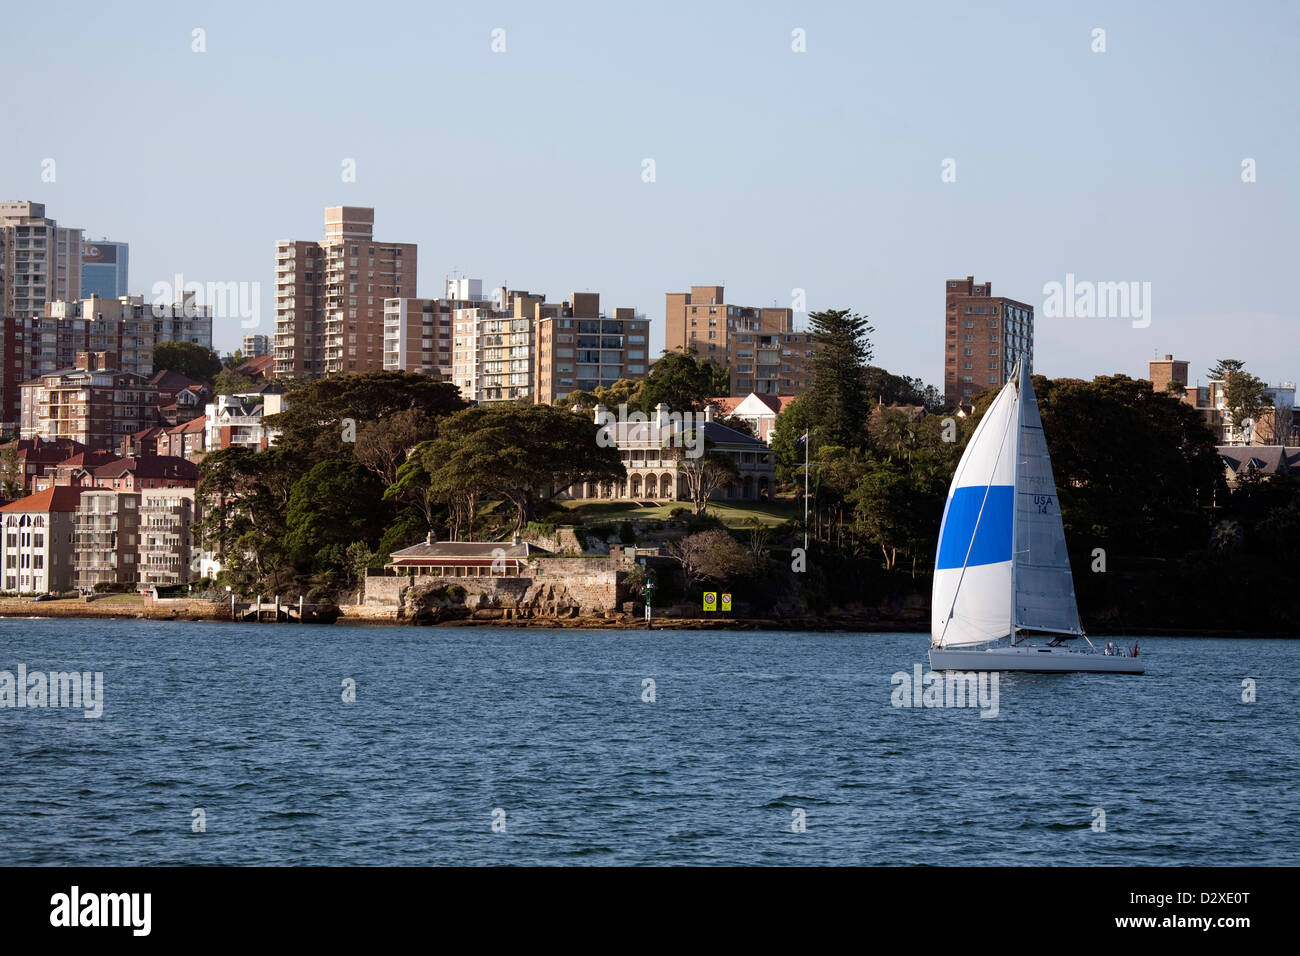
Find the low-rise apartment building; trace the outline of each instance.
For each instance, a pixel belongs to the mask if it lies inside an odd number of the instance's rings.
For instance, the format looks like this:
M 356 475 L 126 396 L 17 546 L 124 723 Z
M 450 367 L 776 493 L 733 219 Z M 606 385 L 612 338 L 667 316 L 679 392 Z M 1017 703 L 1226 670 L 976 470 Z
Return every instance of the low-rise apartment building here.
M 198 568 L 192 565 L 199 554 L 194 547 L 192 528 L 195 518 L 195 492 L 193 487 L 143 490 L 140 499 L 138 569 L 141 586 L 162 586 L 184 583 L 198 576 Z
M 0 538 L 0 563 L 3 567 L 3 582 L 5 592 L 36 593 L 71 591 L 75 580 L 74 545 L 74 516 L 80 500 L 80 489 L 62 487 L 49 489 L 20 499 L 0 507 L 0 516 L 3 520 L 3 534 Z
M 75 513 L 74 559 L 76 571 L 75 582 L 78 589 L 89 590 L 100 584 L 133 584 L 138 578 L 139 494 L 103 489 L 80 490 L 80 504 Z
M 69 439 L 93 449 L 119 448 L 123 438 L 158 423 L 157 389 L 141 375 L 116 369 L 113 353 L 79 353 L 76 367 L 44 375 L 21 385 L 20 438 L 49 440 Z

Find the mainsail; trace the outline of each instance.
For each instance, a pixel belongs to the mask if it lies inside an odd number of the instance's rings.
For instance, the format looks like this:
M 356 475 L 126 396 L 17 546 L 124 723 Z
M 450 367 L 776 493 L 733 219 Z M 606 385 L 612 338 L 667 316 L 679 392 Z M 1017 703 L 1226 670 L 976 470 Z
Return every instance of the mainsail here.
M 996 641 L 1023 629 L 1074 635 L 1081 633 L 1056 490 L 1037 405 L 1027 369 L 1022 362 L 1017 375 L 1007 382 L 981 420 L 960 461 L 948 495 L 939 537 L 932 594 L 932 643 L 937 646 L 960 647 Z
M 1019 393 L 1020 416 L 1016 497 L 1014 575 L 1016 628 L 1077 636 L 1082 634 L 1064 534 L 1058 496 L 1037 403 L 1027 368 L 1021 366 Z

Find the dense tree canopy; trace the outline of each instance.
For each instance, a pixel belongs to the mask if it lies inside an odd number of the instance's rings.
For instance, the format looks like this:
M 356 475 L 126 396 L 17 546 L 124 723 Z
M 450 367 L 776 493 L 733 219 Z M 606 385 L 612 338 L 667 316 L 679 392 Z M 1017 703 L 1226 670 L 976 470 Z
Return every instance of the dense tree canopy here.
M 617 448 L 597 445 L 597 430 L 587 416 L 553 406 L 518 403 L 499 403 L 466 409 L 442 421 L 438 437 L 422 449 L 421 456 L 429 477 L 430 494 L 452 504 L 488 498 L 503 499 L 514 510 L 516 530 L 533 519 L 535 506 L 574 482 L 624 480 L 626 476 Z
M 216 377 L 223 369 L 223 362 L 214 350 L 189 342 L 159 342 L 154 345 L 153 358 L 153 372 L 167 370 L 180 374 L 211 387 Z
M 661 402 L 672 412 L 702 412 L 711 397 L 730 395 L 730 379 L 728 371 L 712 358 L 701 358 L 693 348 L 688 351 L 667 351 L 654 363 L 639 390 L 639 409 L 649 415 Z

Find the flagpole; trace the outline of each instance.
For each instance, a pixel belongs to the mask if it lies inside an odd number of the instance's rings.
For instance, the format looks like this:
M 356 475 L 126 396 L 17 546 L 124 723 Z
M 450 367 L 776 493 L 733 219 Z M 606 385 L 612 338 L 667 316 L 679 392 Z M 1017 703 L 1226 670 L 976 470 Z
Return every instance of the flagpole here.
M 805 449 L 805 461 L 804 465 L 805 481 L 804 508 L 804 552 L 807 553 L 809 537 L 808 531 L 809 509 L 809 479 L 810 463 L 809 458 L 810 430 L 806 430 L 804 434 L 796 443 L 803 442 Z

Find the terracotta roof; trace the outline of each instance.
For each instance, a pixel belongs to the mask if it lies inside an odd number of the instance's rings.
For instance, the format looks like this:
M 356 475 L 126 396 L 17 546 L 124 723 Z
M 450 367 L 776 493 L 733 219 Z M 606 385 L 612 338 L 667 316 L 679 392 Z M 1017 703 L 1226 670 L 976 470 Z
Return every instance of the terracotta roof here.
M 164 369 L 155 373 L 148 379 L 149 383 L 158 386 L 163 390 L 176 391 L 191 387 L 203 387 L 202 383 L 176 372 Z
M 151 455 L 116 459 L 94 469 L 95 478 L 113 478 L 132 473 L 138 478 L 177 478 L 190 480 L 198 478 L 198 468 L 191 462 L 181 457 Z
M 201 415 L 196 418 L 189 421 L 166 429 L 167 434 L 182 434 L 188 432 L 197 432 L 205 430 L 206 420 L 206 416 Z
M 254 376 L 265 373 L 273 368 L 275 361 L 274 356 L 261 356 L 251 359 L 234 369 L 235 373 L 247 376 Z
M 65 486 L 55 486 L 0 507 L 0 511 L 13 512 L 32 512 L 36 511 L 47 512 L 74 512 L 79 505 L 81 492 L 80 488 Z
M 59 463 L 60 469 L 70 469 L 79 468 L 92 469 L 97 466 L 115 459 L 119 457 L 116 453 L 105 450 L 96 450 L 80 453 L 66 458 Z

